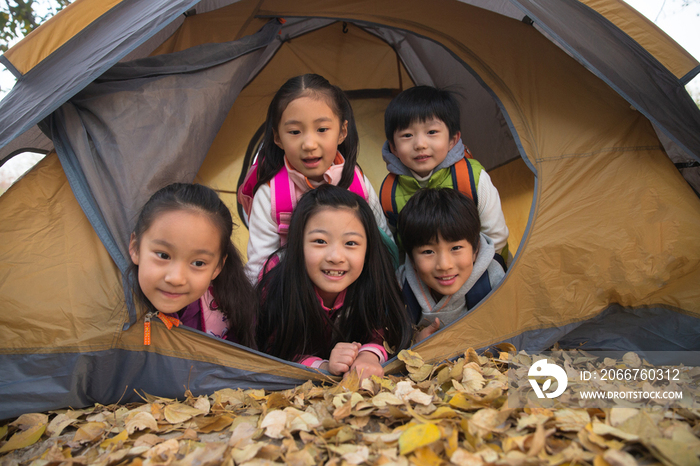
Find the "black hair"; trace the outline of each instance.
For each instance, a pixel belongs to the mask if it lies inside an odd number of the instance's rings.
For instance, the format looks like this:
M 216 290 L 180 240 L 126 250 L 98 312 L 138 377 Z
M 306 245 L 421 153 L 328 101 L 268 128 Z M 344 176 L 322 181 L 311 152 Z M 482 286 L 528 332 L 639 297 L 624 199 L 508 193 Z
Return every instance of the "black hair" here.
M 432 241 L 437 241 L 438 233 L 444 240 L 452 242 L 463 240 L 467 240 L 475 252 L 479 249 L 481 224 L 477 207 L 472 199 L 455 189 L 447 188 L 425 188 L 417 191 L 408 201 L 399 214 L 397 224 L 397 231 L 403 246 L 411 258 L 414 249 L 428 244 Z
M 424 122 L 434 118 L 442 121 L 447 126 L 450 138 L 454 137 L 460 130 L 460 111 L 458 103 L 452 93 L 446 90 L 428 86 L 415 86 L 401 92 L 390 102 L 385 112 L 385 134 L 388 141 L 393 145 L 395 132 L 403 130 L 415 122 Z
M 214 190 L 199 184 L 173 183 L 157 191 L 145 204 L 140 213 L 132 234 L 138 251 L 142 236 L 160 215 L 167 212 L 190 209 L 207 215 L 220 232 L 220 260 L 224 261 L 221 271 L 213 281 L 213 295 L 219 306 L 219 310 L 228 318 L 229 330 L 239 343 L 249 346 L 254 345 L 254 320 L 257 310 L 257 294 L 245 274 L 241 257 L 231 238 L 234 225 L 230 211 Z M 127 272 L 131 281 L 134 294 L 150 311 L 156 310 L 142 291 L 138 281 L 138 266 L 132 263 Z
M 328 105 L 339 119 L 341 126 L 347 121 L 347 135 L 342 143 L 338 147 L 345 160 L 342 176 L 338 186 L 345 188 L 349 187 L 353 179 L 359 144 L 359 138 L 351 105 L 345 93 L 338 87 L 331 84 L 322 76 L 315 74 L 307 74 L 291 78 L 281 86 L 273 98 L 268 109 L 263 138 L 259 156 L 257 182 L 254 188 L 254 192 L 262 185 L 271 180 L 284 165 L 284 152 L 274 141 L 283 112 L 291 102 L 301 97 L 310 97 L 322 100 Z
M 379 333 L 396 353 L 409 344 L 412 329 L 395 276 L 389 252 L 383 242 L 372 211 L 364 199 L 348 190 L 330 185 L 323 185 L 303 195 L 294 211 L 290 224 L 287 245 L 283 248 L 280 263 L 265 272 L 258 285 L 261 303 L 257 329 L 257 341 L 260 349 L 272 355 L 290 360 L 305 355 L 313 355 L 327 359 L 337 342 L 356 342 L 367 343 L 375 340 Z M 331 320 L 320 304 L 313 283 L 306 271 L 304 253 L 304 230 L 309 219 L 323 208 L 351 209 L 364 226 L 367 239 L 367 248 L 363 270 L 357 280 L 348 287 L 343 304 Z M 330 331 L 332 339 L 319 338 Z

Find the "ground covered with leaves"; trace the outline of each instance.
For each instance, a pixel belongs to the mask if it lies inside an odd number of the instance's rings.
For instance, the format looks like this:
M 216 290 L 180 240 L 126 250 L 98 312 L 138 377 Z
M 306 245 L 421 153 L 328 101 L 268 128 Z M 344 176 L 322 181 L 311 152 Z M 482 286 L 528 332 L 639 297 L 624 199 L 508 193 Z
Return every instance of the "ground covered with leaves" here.
M 308 383 L 284 392 L 224 389 L 205 397 L 188 394 L 180 401 L 144 395 L 144 403 L 27 414 L 0 428 L 0 465 L 94 464 L 123 465 L 289 464 L 298 466 L 375 464 L 424 465 L 570 465 L 617 466 L 657 464 L 670 465 L 700 465 L 700 401 L 697 394 L 700 368 L 681 368 L 675 381 L 623 382 L 596 382 L 599 389 L 663 389 L 683 391 L 683 400 L 647 400 L 633 403 L 623 400 L 602 409 L 579 395 L 594 382 L 577 381 L 576 375 L 593 367 L 593 357 L 579 351 L 557 352 L 554 362 L 565 368 L 570 383 L 565 396 L 535 404 L 528 386 L 513 384 L 513 376 L 525 381 L 533 357 L 523 353 L 478 354 L 470 349 L 459 360 L 435 365 L 425 364 L 418 354 L 408 351 L 401 352 L 408 376 L 364 379 L 351 376 L 339 383 L 318 386 Z M 649 366 L 632 353 L 619 360 L 604 360 L 604 367 L 624 370 Z

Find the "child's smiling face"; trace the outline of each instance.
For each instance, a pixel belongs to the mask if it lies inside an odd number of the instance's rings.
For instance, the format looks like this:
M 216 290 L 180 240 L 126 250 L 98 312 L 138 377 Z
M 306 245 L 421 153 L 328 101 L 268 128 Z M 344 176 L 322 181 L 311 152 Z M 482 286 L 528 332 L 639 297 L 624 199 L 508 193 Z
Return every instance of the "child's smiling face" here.
M 347 121 L 341 122 L 339 118 L 322 98 L 316 98 L 305 96 L 291 101 L 283 112 L 274 135 L 275 144 L 283 150 L 290 164 L 298 171 L 308 178 L 315 181 L 322 181 L 324 173 L 332 164 L 336 156 L 338 145 L 342 143 L 347 135 Z
M 411 254 L 414 267 L 419 277 L 431 290 L 437 302 L 442 296 L 455 294 L 464 284 L 472 273 L 474 263 L 476 259 L 476 255 L 470 243 L 465 239 L 457 241 L 445 241 L 439 233 L 437 241 L 433 240 L 428 244 L 414 248 Z
M 326 207 L 313 214 L 307 221 L 304 230 L 304 255 L 306 270 L 324 303 L 328 307 L 332 307 L 338 294 L 344 290 L 358 279 L 363 269 L 367 247 L 366 233 L 362 223 L 354 210 L 346 208 L 336 208 Z
M 211 282 L 219 273 L 223 265 L 220 254 L 220 232 L 208 216 L 196 210 L 189 209 L 164 212 L 157 216 L 148 229 L 138 239 L 132 234 L 129 250 L 133 263 L 138 266 L 138 282 L 145 296 L 158 311 L 168 314 L 177 312 L 198 299 L 205 293 Z
M 414 121 L 407 127 L 394 133 L 393 141 L 390 145 L 391 152 L 400 159 L 403 164 L 419 176 L 424 177 L 431 173 L 438 165 L 444 161 L 448 153 L 455 145 L 459 139 L 460 133 L 450 137 L 448 128 L 444 122 L 435 118 L 424 121 Z

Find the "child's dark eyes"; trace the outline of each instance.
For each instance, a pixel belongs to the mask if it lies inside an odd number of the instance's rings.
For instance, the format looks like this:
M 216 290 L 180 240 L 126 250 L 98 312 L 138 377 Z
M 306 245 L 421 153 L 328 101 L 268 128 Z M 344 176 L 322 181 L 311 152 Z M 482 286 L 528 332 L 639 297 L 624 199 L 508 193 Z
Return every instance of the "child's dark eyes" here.
M 164 260 L 169 260 L 170 258 L 170 257 L 167 253 L 161 252 L 157 252 L 155 253 L 158 258 Z
M 357 246 L 360 244 L 355 241 L 349 241 L 345 243 L 347 246 Z
M 436 130 L 429 130 L 428 133 L 429 135 L 433 135 L 438 133 L 440 131 Z
M 203 267 L 207 264 L 204 261 L 198 260 L 191 263 L 196 267 Z
M 419 254 L 428 255 L 428 254 L 432 254 L 434 251 L 429 249 L 419 250 Z
M 318 131 L 319 132 L 323 133 L 330 130 L 330 128 L 329 128 L 321 127 L 323 128 L 319 128 Z
M 326 241 L 322 239 L 318 238 L 319 239 L 315 239 L 311 240 L 312 243 L 317 244 L 326 244 Z
M 452 247 L 452 250 L 455 251 L 463 249 L 463 246 L 459 245 L 457 245 Z
M 296 135 L 297 135 L 301 133 L 299 130 L 291 130 L 287 132 L 289 133 L 287 134 Z

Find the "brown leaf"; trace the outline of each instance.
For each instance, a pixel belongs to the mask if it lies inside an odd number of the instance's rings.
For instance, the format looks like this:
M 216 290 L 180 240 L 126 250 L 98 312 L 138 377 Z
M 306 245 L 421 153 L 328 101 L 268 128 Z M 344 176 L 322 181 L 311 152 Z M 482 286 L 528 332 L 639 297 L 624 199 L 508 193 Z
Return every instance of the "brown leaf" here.
M 146 446 L 150 448 L 157 444 L 162 443 L 164 440 L 154 434 L 147 433 L 142 435 L 134 442 L 134 446 L 137 447 L 142 446 Z
M 267 403 L 268 411 L 276 409 L 282 409 L 287 407 L 292 406 L 288 399 L 278 392 L 274 392 L 269 394 L 267 398 Z
M 206 417 L 198 417 L 194 419 L 196 425 L 199 432 L 205 434 L 213 432 L 218 432 L 223 430 L 229 427 L 233 423 L 233 418 L 227 415 L 216 415 L 218 416 Z
M 44 425 L 48 424 L 48 415 L 41 413 L 31 413 L 27 414 L 24 414 L 8 425 L 18 427 L 22 430 L 26 430 L 35 426 Z
M 515 346 L 510 343 L 506 342 L 504 342 L 494 346 L 502 352 L 509 353 L 513 353 L 517 352 L 517 350 Z
M 83 424 L 77 431 L 73 439 L 74 442 L 78 442 L 82 444 L 88 443 L 93 441 L 101 437 L 105 432 L 107 425 L 102 422 L 88 422 L 90 423 Z
M 156 421 L 152 415 L 147 412 L 140 412 L 133 416 L 130 420 L 126 422 L 126 429 L 130 436 L 137 430 L 142 430 L 149 429 L 155 432 L 159 431 L 158 430 L 158 426 Z
M 475 363 L 478 366 L 480 366 L 480 360 L 478 355 L 474 349 L 470 347 L 465 353 L 465 364 L 471 363 Z
M 198 409 L 188 406 L 182 403 L 176 402 L 166 406 L 163 412 L 166 420 L 171 424 L 180 424 L 196 416 L 202 415 L 204 413 Z
M 214 400 L 214 404 L 219 404 L 224 405 L 228 404 L 232 406 L 236 406 L 244 404 L 245 396 L 246 396 L 243 391 L 239 389 L 235 390 L 228 388 L 216 391 L 213 395 Z
M 401 350 L 397 356 L 398 359 L 405 363 L 406 366 L 409 371 L 418 369 L 424 365 L 422 357 L 417 353 L 413 351 L 409 350 Z

